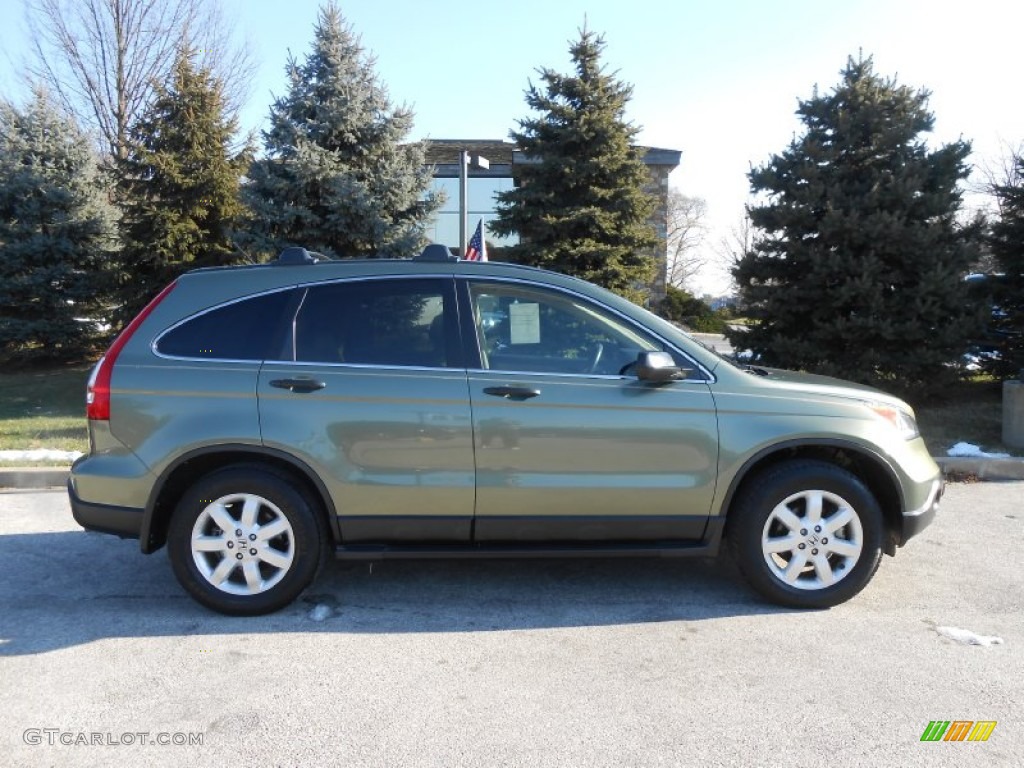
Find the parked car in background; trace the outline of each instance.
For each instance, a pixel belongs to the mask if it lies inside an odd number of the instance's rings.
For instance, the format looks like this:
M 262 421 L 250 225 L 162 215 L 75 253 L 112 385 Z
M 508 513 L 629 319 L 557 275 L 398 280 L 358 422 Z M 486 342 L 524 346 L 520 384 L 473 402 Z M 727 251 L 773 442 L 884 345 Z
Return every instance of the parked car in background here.
M 727 541 L 749 583 L 769 600 L 796 607 L 826 608 L 851 598 L 869 583 L 884 553 L 892 554 L 933 519 L 943 490 L 941 475 L 921 441 L 911 409 L 896 397 L 834 379 L 732 364 L 642 308 L 579 279 L 512 264 L 421 259 L 325 261 L 297 248 L 270 264 L 190 271 L 165 288 L 120 335 L 92 372 L 87 396 L 91 451 L 73 465 L 68 489 L 75 518 L 83 527 L 139 539 L 145 554 L 166 547 L 180 584 L 204 606 L 229 614 L 260 614 L 282 608 L 298 596 L 329 558 L 573 556 L 711 556 Z

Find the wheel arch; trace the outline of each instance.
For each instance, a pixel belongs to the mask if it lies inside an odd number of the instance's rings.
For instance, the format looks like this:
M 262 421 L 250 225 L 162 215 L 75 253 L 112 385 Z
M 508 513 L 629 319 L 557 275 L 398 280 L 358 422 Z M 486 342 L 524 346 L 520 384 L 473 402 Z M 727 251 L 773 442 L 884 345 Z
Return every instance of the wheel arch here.
M 144 510 L 140 538 L 140 546 L 143 553 L 148 554 L 159 550 L 166 543 L 168 527 L 173 512 L 182 494 L 199 478 L 224 467 L 241 464 L 269 469 L 290 482 L 298 483 L 317 502 L 318 514 L 324 515 L 324 521 L 334 540 L 339 542 L 340 536 L 335 505 L 325 485 L 317 473 L 306 463 L 286 452 L 268 447 L 243 444 L 223 444 L 214 446 L 206 446 L 186 453 L 178 457 L 162 471 L 154 485 Z
M 905 502 L 897 474 L 884 456 L 860 444 L 836 439 L 807 439 L 789 441 L 767 447 L 747 459 L 733 478 L 722 502 L 721 509 L 726 522 L 734 501 L 745 484 L 767 468 L 788 461 L 803 459 L 812 459 L 835 465 L 853 473 L 865 483 L 882 509 L 887 533 L 883 546 L 885 554 L 894 555 L 899 538 Z

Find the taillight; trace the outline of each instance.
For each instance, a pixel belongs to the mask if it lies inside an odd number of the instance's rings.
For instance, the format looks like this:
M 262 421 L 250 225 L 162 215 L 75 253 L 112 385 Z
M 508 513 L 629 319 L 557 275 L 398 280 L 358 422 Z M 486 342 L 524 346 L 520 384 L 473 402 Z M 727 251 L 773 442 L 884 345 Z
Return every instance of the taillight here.
M 119 354 L 137 329 L 162 300 L 169 294 L 176 284 L 176 280 L 168 285 L 122 330 L 106 353 L 98 362 L 91 373 L 87 386 L 86 406 L 86 415 L 89 420 L 110 420 L 110 387 L 113 367 Z

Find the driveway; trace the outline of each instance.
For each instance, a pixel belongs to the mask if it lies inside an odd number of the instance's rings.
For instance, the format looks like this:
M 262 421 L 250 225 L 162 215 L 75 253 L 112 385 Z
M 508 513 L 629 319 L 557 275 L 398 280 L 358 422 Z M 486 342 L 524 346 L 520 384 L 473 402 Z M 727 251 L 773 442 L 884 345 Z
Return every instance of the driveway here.
M 83 532 L 74 525 L 63 492 L 0 493 L 0 764 L 133 765 L 504 766 L 820 766 L 1020 766 L 1024 757 L 1024 571 L 1022 565 L 1024 483 L 952 485 L 936 523 L 893 559 L 887 557 L 873 583 L 854 601 L 828 611 L 800 613 L 763 604 L 743 585 L 730 564 L 704 561 L 389 562 L 372 565 L 331 563 L 303 600 L 275 616 L 238 620 L 212 614 L 186 598 L 173 579 L 165 554 L 141 556 L 136 543 Z M 932 720 L 997 721 L 987 742 L 920 742 Z M 958 642 L 944 626 L 1004 641 L 987 647 Z

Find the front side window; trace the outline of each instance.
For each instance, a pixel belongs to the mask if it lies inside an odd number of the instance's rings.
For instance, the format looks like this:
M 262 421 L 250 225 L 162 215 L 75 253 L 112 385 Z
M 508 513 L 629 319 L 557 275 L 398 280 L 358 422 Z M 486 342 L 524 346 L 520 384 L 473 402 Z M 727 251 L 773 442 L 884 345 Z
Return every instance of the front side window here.
M 620 375 L 636 359 L 639 352 L 665 349 L 663 344 L 589 303 L 560 292 L 511 284 L 478 283 L 471 286 L 470 291 L 483 368 L 487 370 L 590 375 Z
M 450 279 L 407 279 L 363 280 L 310 287 L 295 320 L 294 340 L 294 359 L 299 362 L 416 367 L 452 367 L 460 364 L 453 294 Z

